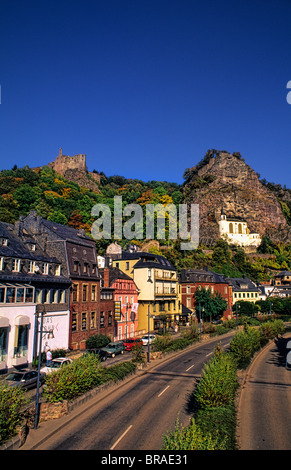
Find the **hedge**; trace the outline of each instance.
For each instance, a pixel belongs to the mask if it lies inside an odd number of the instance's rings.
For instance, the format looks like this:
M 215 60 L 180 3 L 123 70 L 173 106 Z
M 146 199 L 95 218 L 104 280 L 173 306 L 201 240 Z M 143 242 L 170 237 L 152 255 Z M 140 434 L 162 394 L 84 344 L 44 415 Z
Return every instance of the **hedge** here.
M 16 433 L 18 424 L 21 424 L 23 416 L 23 410 L 28 401 L 25 395 L 25 391 L 19 387 L 12 387 L 6 384 L 0 384 L 0 444 L 7 440 L 13 437 Z
M 127 374 L 132 373 L 135 369 L 135 365 L 130 361 L 121 363 L 110 367 L 104 368 L 101 364 L 100 359 L 96 356 L 92 354 L 86 354 L 72 363 L 58 370 L 47 375 L 43 395 L 48 402 L 57 402 L 65 400 L 71 400 L 102 384 L 111 380 L 117 381 L 123 379 Z

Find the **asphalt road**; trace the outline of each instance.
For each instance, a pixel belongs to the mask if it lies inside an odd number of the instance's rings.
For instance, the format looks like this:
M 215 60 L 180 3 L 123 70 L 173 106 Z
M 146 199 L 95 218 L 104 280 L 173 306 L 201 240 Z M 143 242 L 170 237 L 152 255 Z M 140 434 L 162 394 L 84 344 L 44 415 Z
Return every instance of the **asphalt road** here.
M 213 339 L 190 348 L 148 370 L 145 374 L 134 378 L 128 382 L 117 387 L 103 392 L 68 417 L 60 419 L 61 427 L 51 434 L 45 441 L 33 448 L 39 450 L 162 450 L 162 435 L 174 427 L 178 416 L 180 424 L 187 425 L 193 415 L 192 402 L 192 394 L 195 386 L 196 380 L 200 375 L 205 361 L 213 355 L 214 345 L 218 343 L 225 347 L 229 344 L 231 336 L 226 336 Z M 28 435 L 27 441 L 21 449 L 30 449 L 33 443 Z
M 251 366 L 249 370 L 246 383 L 241 393 L 238 414 L 238 441 L 240 450 L 291 450 L 291 369 L 286 369 L 286 356 L 287 352 L 286 347 L 287 341 L 291 338 L 290 334 L 277 341 L 272 342 L 268 347 L 262 350 Z

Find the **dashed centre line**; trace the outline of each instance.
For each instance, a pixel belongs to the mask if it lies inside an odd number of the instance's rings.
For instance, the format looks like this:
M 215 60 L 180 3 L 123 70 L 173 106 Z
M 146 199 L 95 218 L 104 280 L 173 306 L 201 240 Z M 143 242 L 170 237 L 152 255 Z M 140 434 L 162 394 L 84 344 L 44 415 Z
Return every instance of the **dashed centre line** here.
M 169 384 L 158 396 L 159 397 L 169 388 Z
M 130 425 L 126 430 L 119 438 L 110 449 L 110 450 L 114 450 L 114 449 L 122 439 L 132 427 L 132 425 Z

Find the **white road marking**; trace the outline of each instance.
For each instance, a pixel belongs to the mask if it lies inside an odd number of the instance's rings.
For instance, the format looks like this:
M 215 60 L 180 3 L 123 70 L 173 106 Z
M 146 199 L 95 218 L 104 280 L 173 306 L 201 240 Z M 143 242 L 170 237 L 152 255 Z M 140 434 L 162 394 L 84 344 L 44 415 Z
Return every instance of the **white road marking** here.
M 130 425 L 126 430 L 119 438 L 110 449 L 111 450 L 113 450 L 118 444 L 127 433 L 132 427 L 132 425 Z
M 193 368 L 194 367 L 194 363 L 193 365 L 189 367 L 186 371 L 186 372 Z
M 207 357 L 209 356 L 214 353 L 212 352 L 210 352 L 210 353 L 205 356 Z
M 158 396 L 159 397 L 169 388 L 169 384 Z

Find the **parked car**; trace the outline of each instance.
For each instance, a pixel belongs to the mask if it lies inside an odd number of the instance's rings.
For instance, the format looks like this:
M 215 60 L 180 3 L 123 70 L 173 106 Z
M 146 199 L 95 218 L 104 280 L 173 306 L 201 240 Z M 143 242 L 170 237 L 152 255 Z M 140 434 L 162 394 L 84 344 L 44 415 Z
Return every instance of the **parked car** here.
M 142 340 L 142 344 L 144 345 L 148 345 L 149 342 L 150 344 L 156 339 L 156 335 L 152 334 L 147 335 L 145 335 L 141 338 Z
M 87 350 L 86 354 L 94 354 L 98 356 L 100 360 L 101 361 L 105 361 L 107 359 L 108 355 L 107 351 L 106 351 L 102 349 L 96 349 L 98 348 L 94 349 Z
M 37 371 L 33 370 L 20 370 L 22 371 L 13 372 L 9 374 L 5 377 L 4 382 L 5 383 L 12 387 L 19 386 L 22 388 L 27 389 L 33 388 L 37 386 L 37 378 L 38 374 Z M 44 385 L 43 384 L 45 380 L 45 373 L 41 372 L 40 375 L 40 385 Z
M 115 357 L 116 354 L 123 354 L 125 349 L 124 346 L 123 342 L 119 342 L 113 343 L 114 342 L 110 343 L 105 347 L 101 348 L 102 350 L 106 352 L 109 357 Z
M 41 367 L 41 372 L 47 373 L 46 374 L 59 369 L 64 366 L 69 364 L 72 363 L 72 359 L 64 357 L 59 357 L 61 358 L 57 358 L 53 359 L 50 366 L 46 366 L 42 368 Z
M 142 340 L 139 338 L 131 338 L 124 341 L 124 346 L 126 351 L 131 351 L 133 347 L 139 344 L 142 344 Z

